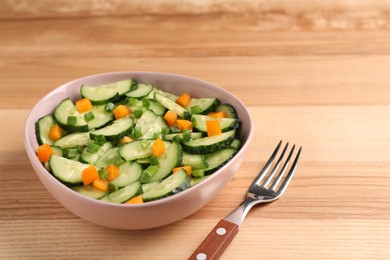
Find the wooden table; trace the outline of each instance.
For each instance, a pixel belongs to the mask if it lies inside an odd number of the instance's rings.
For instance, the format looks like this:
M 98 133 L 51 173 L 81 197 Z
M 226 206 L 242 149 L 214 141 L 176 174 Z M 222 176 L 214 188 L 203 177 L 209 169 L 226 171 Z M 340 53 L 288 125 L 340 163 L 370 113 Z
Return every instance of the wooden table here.
M 25 1 L 3 1 L 0 6 L 0 168 L 0 259 L 186 259 L 219 220 L 241 202 L 248 186 L 280 138 L 303 146 L 302 157 L 295 177 L 283 198 L 272 204 L 252 210 L 222 259 L 388 259 L 390 252 L 390 21 L 388 6 L 380 1 L 359 1 L 358 5 L 349 1 L 271 1 L 243 1 L 243 6 L 237 7 L 232 0 L 220 5 L 206 0 L 202 6 L 179 4 L 148 1 L 133 6 L 125 1 L 115 1 L 114 7 L 100 0 L 100 8 L 91 0 L 73 8 L 62 6 L 62 0 L 48 2 L 41 0 L 32 5 Z M 113 230 L 91 224 L 75 216 L 54 200 L 41 184 L 29 163 L 23 146 L 23 123 L 31 107 L 48 92 L 66 82 L 82 76 L 111 71 L 131 71 L 135 70 L 179 73 L 209 81 L 229 90 L 247 105 L 255 122 L 254 139 L 241 167 L 230 184 L 208 205 L 194 214 L 176 223 L 156 229 L 140 231 Z

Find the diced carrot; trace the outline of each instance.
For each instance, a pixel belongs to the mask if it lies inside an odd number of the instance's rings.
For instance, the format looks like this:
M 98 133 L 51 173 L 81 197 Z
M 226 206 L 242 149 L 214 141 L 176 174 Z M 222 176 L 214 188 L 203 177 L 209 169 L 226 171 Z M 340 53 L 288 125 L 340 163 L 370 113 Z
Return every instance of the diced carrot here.
M 190 176 L 192 175 L 192 167 L 188 165 L 187 167 L 187 165 L 185 166 L 177 167 L 173 169 L 173 173 L 174 173 L 182 169 L 186 171 L 187 175 Z
M 174 126 L 175 122 L 176 122 L 177 116 L 175 113 L 170 110 L 168 110 L 164 116 L 165 121 L 167 122 L 170 127 Z
M 222 132 L 220 124 L 221 123 L 217 120 L 206 120 L 206 125 L 208 137 L 209 137 L 221 134 Z
M 208 116 L 216 118 L 226 118 L 226 116 L 225 112 L 221 111 L 217 112 L 212 112 L 208 114 Z
M 133 139 L 127 136 L 123 137 L 120 141 L 120 144 L 125 144 L 133 141 Z
M 110 165 L 104 168 L 104 170 L 106 170 L 109 174 L 107 178 L 107 181 L 110 181 L 116 178 L 119 174 L 119 168 L 114 164 L 110 164 Z
M 87 185 L 93 182 L 100 177 L 97 170 L 94 165 L 90 165 L 90 166 L 84 169 L 82 173 L 82 178 L 84 185 Z
M 143 204 L 144 202 L 142 198 L 142 195 L 137 195 L 139 196 L 136 196 L 132 198 L 126 202 L 124 203 L 127 204 Z
M 176 103 L 184 107 L 187 107 L 189 105 L 191 97 L 190 96 L 188 93 L 183 93 L 181 96 L 180 95 L 176 101 Z
M 62 130 L 59 126 L 58 124 L 54 124 L 51 128 L 49 132 L 49 138 L 53 141 L 55 141 L 61 138 L 62 136 Z
M 190 121 L 189 120 L 177 119 L 176 122 L 177 126 L 178 124 L 179 129 L 183 131 L 184 130 L 192 130 L 193 128 L 193 123 Z
M 81 99 L 77 101 L 76 102 L 76 106 L 78 111 L 81 113 L 88 111 L 92 109 L 92 105 L 91 101 L 87 98 L 82 98 L 84 99 Z
M 108 182 L 104 180 L 100 179 L 96 179 L 93 183 L 93 186 L 98 189 L 104 191 L 108 191 Z
M 130 114 L 130 110 L 124 105 L 120 105 L 116 107 L 113 111 L 113 113 L 115 117 L 115 119 L 119 119 L 124 117 Z
M 49 161 L 50 156 L 53 154 L 55 154 L 53 150 L 50 146 L 49 144 L 43 144 L 37 148 L 37 154 L 40 161 L 41 162 L 45 162 Z
M 163 142 L 159 136 L 156 141 L 154 143 L 152 148 L 152 152 L 153 156 L 159 157 L 160 155 L 164 153 L 165 149 L 165 146 Z

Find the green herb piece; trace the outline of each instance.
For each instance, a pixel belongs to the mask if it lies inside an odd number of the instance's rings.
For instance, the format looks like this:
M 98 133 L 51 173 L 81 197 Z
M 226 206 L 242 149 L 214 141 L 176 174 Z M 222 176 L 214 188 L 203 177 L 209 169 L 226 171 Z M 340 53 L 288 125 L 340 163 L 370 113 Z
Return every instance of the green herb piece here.
M 91 111 L 87 113 L 84 115 L 84 118 L 87 123 L 88 122 L 94 119 L 95 117 L 93 112 Z

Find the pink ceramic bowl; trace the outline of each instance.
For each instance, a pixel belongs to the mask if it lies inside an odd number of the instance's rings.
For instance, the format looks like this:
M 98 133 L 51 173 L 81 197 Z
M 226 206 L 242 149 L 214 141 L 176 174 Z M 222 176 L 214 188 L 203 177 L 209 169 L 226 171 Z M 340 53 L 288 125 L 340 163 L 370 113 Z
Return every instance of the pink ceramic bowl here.
M 191 215 L 212 200 L 231 179 L 240 166 L 253 134 L 253 124 L 249 113 L 242 102 L 225 90 L 210 83 L 196 79 L 180 75 L 150 72 L 113 72 L 85 77 L 71 81 L 57 88 L 41 99 L 33 108 L 26 119 L 24 132 L 25 146 L 29 159 L 37 175 L 46 188 L 59 203 L 78 216 L 93 223 L 103 226 L 120 229 L 147 229 L 169 224 Z M 69 97 L 74 100 L 80 98 L 80 88 L 81 84 L 92 85 L 98 85 L 122 80 L 132 78 L 141 82 L 153 83 L 160 89 L 172 92 L 177 94 L 187 92 L 196 97 L 218 97 L 222 102 L 229 103 L 235 107 L 242 123 L 239 135 L 242 145 L 241 149 L 227 164 L 200 183 L 178 194 L 159 200 L 138 205 L 115 204 L 92 199 L 79 194 L 62 184 L 49 173 L 38 160 L 35 152 L 38 146 L 34 131 L 34 123 L 42 116 L 52 113 L 55 107 L 62 99 Z

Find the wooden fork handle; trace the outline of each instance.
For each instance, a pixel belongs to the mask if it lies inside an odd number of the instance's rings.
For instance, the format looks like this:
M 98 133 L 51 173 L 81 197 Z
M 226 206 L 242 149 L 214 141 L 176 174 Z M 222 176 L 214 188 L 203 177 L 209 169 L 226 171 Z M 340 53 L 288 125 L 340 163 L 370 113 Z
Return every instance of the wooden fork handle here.
M 189 260 L 206 260 L 218 259 L 223 253 L 238 232 L 239 226 L 236 224 L 223 219 L 221 219 L 218 223 L 191 256 Z

